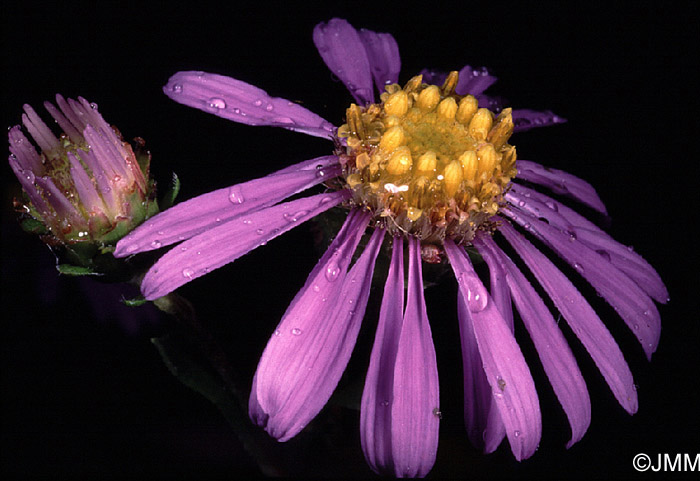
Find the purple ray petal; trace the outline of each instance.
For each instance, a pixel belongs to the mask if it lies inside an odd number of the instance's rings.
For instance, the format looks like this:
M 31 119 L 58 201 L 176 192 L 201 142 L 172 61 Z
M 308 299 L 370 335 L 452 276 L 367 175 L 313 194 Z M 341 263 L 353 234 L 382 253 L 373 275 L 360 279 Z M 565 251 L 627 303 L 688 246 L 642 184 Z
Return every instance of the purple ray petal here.
M 391 406 L 391 422 L 392 453 L 395 473 L 396 477 L 425 477 L 434 464 L 437 450 L 440 416 L 438 375 L 435 352 L 424 299 L 421 265 L 420 243 L 417 238 L 409 237 L 409 263 L 407 303 L 397 349 L 393 383 L 393 402 Z
M 548 168 L 534 162 L 520 159 L 516 162 L 516 167 L 518 171 L 516 179 L 523 180 L 544 186 L 556 193 L 570 196 L 583 203 L 604 214 L 607 214 L 606 208 L 593 187 L 587 182 L 569 173 L 556 169 Z
M 446 240 L 444 246 L 447 255 L 459 284 L 461 294 L 464 298 L 472 318 L 475 336 L 488 381 L 506 429 L 506 433 L 513 453 L 517 460 L 525 459 L 532 455 L 537 448 L 541 435 L 541 417 L 538 398 L 529 369 L 514 337 L 494 303 L 475 272 L 464 249 L 455 245 L 451 240 Z
M 10 155 L 8 159 L 10 166 L 18 179 L 24 191 L 27 195 L 31 203 L 38 212 L 43 216 L 50 216 L 50 210 L 48 204 L 46 203 L 37 189 L 35 184 L 36 178 L 35 174 L 30 169 L 23 169 L 16 156 Z
M 359 30 L 360 38 L 365 48 L 376 87 L 381 94 L 384 90 L 386 85 L 398 83 L 398 78 L 401 67 L 401 63 L 398 45 L 393 37 L 387 33 L 379 33 L 364 29 Z
M 73 143 L 80 144 L 83 140 L 82 135 L 65 116 L 59 109 L 49 102 L 47 101 L 43 103 L 45 108 L 56 121 L 64 133 L 68 135 Z
M 639 340 L 649 360 L 658 344 L 661 329 L 659 313 L 653 302 L 642 289 L 627 276 L 609 262 L 605 258 L 577 240 L 575 234 L 563 232 L 515 207 L 510 207 L 502 211 L 540 239 L 577 270 L 618 313 Z
M 30 105 L 26 104 L 23 107 L 26 113 L 22 115 L 22 121 L 28 131 L 42 151 L 48 153 L 59 146 L 58 140 L 52 132 Z
M 460 95 L 465 95 L 470 94 L 474 96 L 479 96 L 491 85 L 497 81 L 496 77 L 491 75 L 485 67 L 475 69 L 468 65 L 465 65 L 459 72 L 459 80 L 455 90 L 456 93 Z
M 619 243 L 595 225 L 573 210 L 553 199 L 534 190 L 518 184 L 513 184 L 511 189 L 506 195 L 506 200 L 535 216 L 546 218 L 549 223 L 562 231 L 575 234 L 576 238 L 602 256 L 631 278 L 637 285 L 658 302 L 664 303 L 668 301 L 668 292 L 658 273 L 644 259 L 631 249 Z
M 59 219 L 69 224 L 73 225 L 76 229 L 80 229 L 81 224 L 85 222 L 83 218 L 76 208 L 67 198 L 55 184 L 54 179 L 48 176 L 36 177 L 36 184 L 44 190 L 44 197 L 55 211 Z
M 565 123 L 567 120 L 559 116 L 550 111 L 544 111 L 544 112 L 527 109 L 513 109 L 512 115 L 514 126 L 514 132 L 521 132 L 529 130 L 533 128 L 549 126 L 561 123 Z
M 42 175 L 44 172 L 44 167 L 42 163 L 41 157 L 37 152 L 35 148 L 29 140 L 24 134 L 19 126 L 14 126 L 8 131 L 9 147 L 11 153 L 16 157 L 19 167 L 23 170 L 28 171 L 32 171 L 34 175 Z
M 150 219 L 119 241 L 114 252 L 115 257 L 121 257 L 162 247 L 192 237 L 245 214 L 251 213 L 272 205 L 288 197 L 334 177 L 341 172 L 335 156 L 327 156 L 300 163 L 265 177 L 210 192 L 178 204 Z M 323 166 L 319 170 L 313 166 Z
M 590 400 L 584 380 L 571 351 L 563 335 L 545 304 L 529 282 L 512 262 L 493 241 L 490 235 L 482 235 L 474 239 L 474 244 L 489 265 L 497 264 L 507 271 L 506 279 L 519 313 L 531 337 L 552 387 L 569 420 L 572 432 L 571 440 L 567 444 L 567 449 L 581 439 L 590 425 L 591 411 Z
M 545 290 L 581 342 L 589 353 L 620 404 L 631 414 L 637 411 L 637 396 L 632 375 L 617 344 L 605 326 L 585 299 L 567 277 L 557 269 L 551 261 L 513 228 L 508 222 L 504 221 L 499 227 L 499 230 L 520 256 Z
M 255 377 L 255 391 L 251 393 L 251 417 L 274 437 L 281 441 L 285 441 L 296 435 L 324 406 L 338 382 L 348 362 L 366 306 L 374 265 L 384 234 L 382 229 L 375 230 L 365 250 L 351 270 L 347 272 L 348 265 L 368 221 L 368 215 L 361 213 L 346 221 L 347 229 L 338 236 L 311 274 L 304 286 L 292 302 L 267 345 L 258 365 Z
M 176 102 L 208 112 L 223 118 L 248 125 L 259 125 L 280 127 L 318 137 L 331 138 L 334 131 L 333 125 L 300 105 L 285 99 L 270 96 L 263 90 L 241 81 L 228 77 L 215 74 L 193 71 L 181 71 L 172 76 L 163 88 L 164 93 Z
M 374 101 L 374 93 L 372 87 L 372 73 L 370 69 L 370 62 L 358 32 L 344 19 L 333 18 L 326 23 L 320 23 L 313 30 L 313 40 L 322 58 L 331 71 L 343 82 L 359 105 L 365 105 Z
M 398 236 L 393 239 L 392 256 L 383 296 L 376 334 L 364 387 L 361 404 L 360 432 L 362 448 L 366 459 L 371 468 L 378 473 L 394 473 L 394 465 L 392 453 L 391 425 L 392 421 L 390 406 L 393 400 L 393 388 L 394 368 L 403 318 L 404 291 L 403 238 Z
M 496 404 L 496 399 L 493 395 L 486 376 L 474 332 L 473 323 L 470 312 L 463 297 L 458 294 L 458 315 L 463 362 L 464 384 L 464 414 L 465 424 L 470 441 L 476 448 L 488 453 L 495 451 L 505 436 L 505 428 Z
M 514 332 L 514 326 L 511 295 L 508 286 L 505 273 L 501 266 L 495 263 L 489 263 L 490 293 L 495 304 L 505 321 L 511 332 Z M 488 412 L 489 414 L 485 428 L 483 432 L 483 449 L 485 453 L 490 453 L 496 450 L 502 441 L 505 435 L 505 427 L 495 404 L 495 398 L 491 394 L 491 390 L 483 372 L 483 363 L 479 359 L 479 365 L 482 366 L 482 373 L 479 388 L 487 390 L 491 405 Z M 462 317 L 470 316 L 470 312 L 462 296 L 458 296 L 458 311 Z M 473 321 L 469 320 L 469 324 L 473 326 Z
M 184 284 L 232 261 L 261 245 L 342 202 L 348 195 L 346 191 L 338 191 L 304 198 L 273 206 L 230 221 L 220 226 L 208 230 L 186 241 L 169 251 L 154 264 L 144 277 L 141 288 L 145 297 L 150 300 L 163 296 Z
M 79 197 L 79 201 L 84 207 L 88 214 L 93 213 L 104 212 L 106 208 L 95 187 L 83 166 L 73 152 L 68 152 L 67 155 L 71 165 L 70 172 L 74 184 Z

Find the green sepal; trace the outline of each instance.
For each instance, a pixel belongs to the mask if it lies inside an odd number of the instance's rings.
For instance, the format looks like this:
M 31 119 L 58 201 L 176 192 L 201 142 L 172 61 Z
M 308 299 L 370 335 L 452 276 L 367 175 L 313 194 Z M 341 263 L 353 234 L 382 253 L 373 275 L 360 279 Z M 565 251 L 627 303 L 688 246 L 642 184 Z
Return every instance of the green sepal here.
M 20 225 L 23 230 L 31 234 L 43 235 L 49 232 L 43 222 L 32 217 L 27 217 L 19 221 Z
M 130 299 L 122 299 L 123 304 L 130 307 L 136 307 L 141 306 L 149 302 L 149 301 L 142 297 L 136 297 L 138 298 Z
M 88 275 L 99 276 L 104 274 L 97 272 L 91 268 L 87 267 L 77 266 L 69 264 L 57 264 L 56 267 L 60 274 L 72 276 L 81 276 Z
M 162 210 L 168 209 L 174 205 L 176 198 L 180 191 L 181 183 L 179 177 L 173 171 L 171 183 L 169 188 L 166 192 L 161 202 Z

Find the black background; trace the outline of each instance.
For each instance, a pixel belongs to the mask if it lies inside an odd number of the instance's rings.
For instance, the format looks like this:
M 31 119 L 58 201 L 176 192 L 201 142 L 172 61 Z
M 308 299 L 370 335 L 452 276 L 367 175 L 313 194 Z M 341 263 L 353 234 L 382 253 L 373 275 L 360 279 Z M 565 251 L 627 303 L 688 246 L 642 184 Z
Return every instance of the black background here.
M 153 172 L 163 187 L 174 170 L 184 182 L 180 200 L 252 178 L 294 162 L 329 153 L 327 141 L 278 129 L 242 126 L 175 104 L 162 94 L 161 87 L 177 70 L 203 70 L 229 75 L 261 87 L 274 96 L 303 101 L 306 107 L 338 125 L 351 96 L 324 66 L 311 41 L 313 25 L 337 15 L 357 26 L 394 34 L 402 54 L 402 83 L 422 68 L 459 69 L 465 64 L 488 66 L 500 81 L 488 91 L 507 97 L 513 106 L 552 110 L 570 121 L 566 124 L 513 136 L 520 157 L 569 171 L 592 182 L 609 209 L 612 236 L 640 252 L 657 269 L 669 288 L 672 302 L 660 307 L 663 329 L 659 348 L 650 364 L 614 310 L 594 298 L 595 306 L 621 345 L 638 385 L 640 411 L 631 418 L 618 406 L 583 349 L 571 342 L 591 392 L 594 413 L 588 434 L 569 451 L 564 447 L 569 435 L 567 422 L 547 383 L 522 328 L 517 331 L 539 387 L 544 429 L 539 451 L 522 463 L 515 462 L 506 443 L 493 455 L 483 456 L 469 446 L 461 424 L 461 367 L 455 313 L 455 283 L 451 280 L 425 292 L 440 366 L 443 421 L 434 478 L 651 478 L 661 473 L 638 474 L 631 465 L 635 453 L 700 453 L 698 366 L 698 224 L 697 73 L 698 8 L 689 3 L 601 4 L 478 2 L 379 5 L 359 2 L 309 3 L 303 7 L 264 2 L 214 4 L 162 2 L 132 7 L 128 3 L 89 5 L 69 2 L 57 8 L 34 2 L 5 3 L 2 10 L 3 60 L 2 121 L 8 127 L 19 122 L 23 102 L 38 107 L 58 92 L 98 103 L 102 114 L 128 138 L 143 136 L 153 154 Z M 18 188 L 9 168 L 2 169 L 2 472 L 13 477 L 126 477 L 245 478 L 259 473 L 215 407 L 170 376 L 148 338 L 164 331 L 165 320 L 154 311 L 121 309 L 116 292 L 90 280 L 58 277 L 52 255 L 38 240 L 20 231 L 10 207 Z M 268 337 L 318 257 L 307 225 L 182 289 L 225 346 L 242 379 L 249 380 Z M 360 453 L 357 411 L 333 405 L 322 412 L 310 431 L 280 448 L 289 473 L 296 476 L 372 476 Z M 349 373 L 363 374 L 376 318 L 371 305 Z M 352 375 L 340 383 L 352 393 Z

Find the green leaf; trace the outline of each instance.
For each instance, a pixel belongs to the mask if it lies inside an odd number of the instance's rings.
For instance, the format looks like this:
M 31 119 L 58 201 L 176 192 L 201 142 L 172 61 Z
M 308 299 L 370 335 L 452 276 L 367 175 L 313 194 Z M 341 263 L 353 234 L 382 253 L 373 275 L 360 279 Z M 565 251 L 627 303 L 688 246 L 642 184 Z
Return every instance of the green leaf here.
M 57 264 L 57 270 L 62 274 L 72 276 L 81 276 L 88 275 L 99 276 L 103 274 L 95 271 L 91 268 L 79 266 L 68 264 Z
M 179 178 L 176 173 L 173 172 L 170 187 L 166 193 L 161 203 L 162 211 L 171 207 L 175 204 L 175 200 L 180 190 L 181 184 Z

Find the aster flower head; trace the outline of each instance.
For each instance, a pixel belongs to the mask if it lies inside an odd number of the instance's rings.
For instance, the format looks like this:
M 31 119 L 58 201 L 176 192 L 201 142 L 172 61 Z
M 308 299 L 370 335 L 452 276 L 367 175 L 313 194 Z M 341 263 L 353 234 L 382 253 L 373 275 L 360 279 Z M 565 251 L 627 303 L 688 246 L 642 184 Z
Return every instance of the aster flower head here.
M 254 378 L 249 407 L 251 418 L 282 442 L 294 436 L 322 409 L 339 381 L 353 349 L 368 300 L 375 261 L 383 243 L 391 244 L 391 259 L 361 405 L 361 437 L 364 454 L 373 470 L 402 477 L 425 476 L 435 462 L 440 418 L 438 374 L 423 288 L 422 262 L 449 263 L 459 284 L 458 314 L 464 365 L 464 418 L 470 441 L 488 453 L 496 449 L 505 437 L 518 461 L 532 455 L 540 442 L 541 422 L 540 404 L 530 370 L 513 334 L 514 306 L 531 337 L 545 372 L 572 428 L 569 446 L 582 438 L 590 422 L 590 398 L 574 356 L 544 300 L 501 247 L 507 243 L 516 252 L 593 359 L 617 400 L 630 414 L 637 410 L 637 396 L 630 370 L 609 331 L 569 278 L 527 238 L 535 237 L 572 266 L 612 306 L 637 337 L 648 357 L 656 350 L 661 324 L 654 301 L 667 302 L 667 291 L 653 268 L 633 251 L 620 244 L 563 202 L 540 191 L 552 190 L 605 214 L 603 203 L 589 183 L 567 173 L 517 158 L 510 134 L 564 121 L 550 112 L 503 108 L 501 100 L 483 93 L 496 80 L 488 71 L 467 66 L 447 74 L 426 69 L 399 85 L 400 57 L 392 35 L 355 29 L 343 19 L 333 19 L 316 27 L 312 37 L 325 63 L 355 98 L 338 128 L 307 109 L 238 80 L 204 72 L 175 73 L 163 90 L 173 100 L 243 124 L 277 126 L 334 141 L 333 155 L 303 161 L 269 175 L 192 199 L 154 217 L 119 242 L 115 255 L 124 256 L 183 241 L 163 256 L 146 275 L 141 288 L 148 299 L 156 298 L 239 257 L 321 213 L 337 206 L 348 211 L 347 219 L 280 321 L 263 353 Z M 477 274 L 471 258 L 482 257 L 489 269 L 488 287 Z M 288 197 L 320 184 L 326 187 L 322 193 L 283 202 Z M 364 232 L 371 233 L 364 249 L 357 249 Z M 403 261 L 407 243 L 407 275 Z
M 9 131 L 10 165 L 23 187 L 25 199 L 15 201 L 16 208 L 25 216 L 23 227 L 41 234 L 49 245 L 66 247 L 73 252 L 84 254 L 93 248 L 106 249 L 158 209 L 153 197 L 153 185 L 148 178 L 150 155 L 145 151 L 142 139 L 135 152 L 115 128 L 106 123 L 98 111 L 97 106 L 80 97 L 76 100 L 56 95 L 57 107 L 49 102 L 43 104 L 63 132 L 58 138 L 30 105 L 24 105 L 23 126 L 39 148 L 38 152 L 20 126 L 14 126 Z M 80 262 L 82 256 L 72 258 Z

